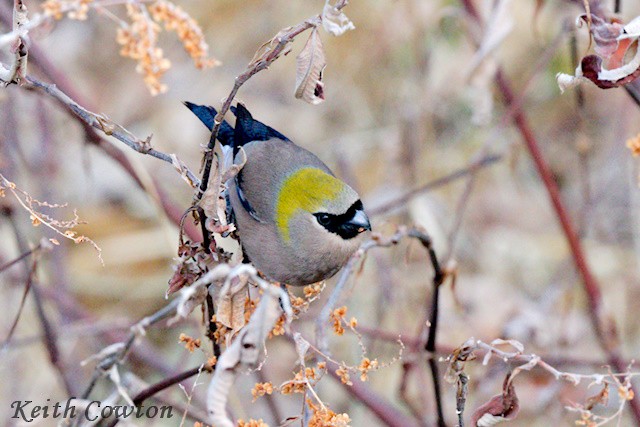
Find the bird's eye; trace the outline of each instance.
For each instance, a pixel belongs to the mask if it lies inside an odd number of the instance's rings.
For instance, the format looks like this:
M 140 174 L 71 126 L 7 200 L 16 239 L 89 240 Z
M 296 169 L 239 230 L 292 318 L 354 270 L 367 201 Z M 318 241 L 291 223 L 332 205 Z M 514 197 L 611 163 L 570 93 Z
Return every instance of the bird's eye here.
M 331 219 L 329 214 L 323 213 L 317 213 L 316 216 L 318 223 L 325 227 L 329 225 Z

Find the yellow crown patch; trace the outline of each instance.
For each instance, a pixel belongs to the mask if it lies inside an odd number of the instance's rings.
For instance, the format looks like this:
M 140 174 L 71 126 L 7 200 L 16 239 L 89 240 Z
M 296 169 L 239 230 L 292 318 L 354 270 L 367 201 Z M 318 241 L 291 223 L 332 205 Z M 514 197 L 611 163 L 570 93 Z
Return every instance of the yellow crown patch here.
M 301 210 L 312 213 L 316 212 L 330 201 L 335 200 L 343 189 L 344 185 L 341 181 L 329 174 L 315 167 L 305 167 L 295 172 L 285 179 L 280 189 L 276 206 L 276 211 L 275 216 L 278 229 L 284 241 L 290 241 L 289 222 L 297 210 Z

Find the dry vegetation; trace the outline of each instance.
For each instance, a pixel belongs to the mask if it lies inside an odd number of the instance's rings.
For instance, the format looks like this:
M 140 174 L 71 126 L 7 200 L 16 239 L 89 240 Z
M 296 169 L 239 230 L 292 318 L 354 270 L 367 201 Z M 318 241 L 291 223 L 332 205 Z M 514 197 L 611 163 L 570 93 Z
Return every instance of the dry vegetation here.
M 561 0 L 359 1 L 231 1 L 11 0 L 0 4 L 0 331 L 0 419 L 11 426 L 13 401 L 58 402 L 75 395 L 80 406 L 94 400 L 115 404 L 174 405 L 174 419 L 122 419 L 119 425 L 380 426 L 484 425 L 491 416 L 514 426 L 584 425 L 640 426 L 640 399 L 635 394 L 640 368 L 633 363 L 640 353 L 640 238 L 638 173 L 640 94 L 639 4 L 632 1 Z M 220 237 L 234 231 L 224 214 L 223 183 L 238 170 L 223 168 L 202 125 L 180 103 L 184 100 L 213 105 L 224 114 L 235 100 L 244 101 L 256 117 L 313 151 L 362 194 L 376 232 L 332 281 L 285 292 L 262 279 L 252 267 L 239 265 L 238 245 Z M 53 425 L 51 419 L 38 419 L 30 425 Z

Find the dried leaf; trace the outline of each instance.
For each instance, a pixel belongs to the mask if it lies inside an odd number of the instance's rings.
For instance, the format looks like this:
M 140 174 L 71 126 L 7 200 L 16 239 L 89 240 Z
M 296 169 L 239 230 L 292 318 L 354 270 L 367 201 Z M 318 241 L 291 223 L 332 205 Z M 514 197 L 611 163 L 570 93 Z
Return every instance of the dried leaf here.
M 515 392 L 515 388 L 510 380 L 511 377 L 508 373 L 503 383 L 503 393 L 493 396 L 490 400 L 475 410 L 472 416 L 471 426 L 483 427 L 492 426 L 501 422 L 515 419 L 519 411 L 519 400 Z
M 531 360 L 530 360 L 525 364 L 519 366 L 514 369 L 511 375 L 513 377 L 514 377 L 518 374 L 523 371 L 529 371 L 535 367 L 541 361 L 540 357 L 536 355 L 532 355 Z
M 640 36 L 640 16 L 624 26 L 616 22 L 608 22 L 594 15 L 583 15 L 579 18 L 579 22 L 588 21 L 595 45 L 596 55 L 589 55 L 583 58 L 577 68 L 574 76 L 559 74 L 555 77 L 561 90 L 577 85 L 587 78 L 602 89 L 607 89 L 622 86 L 634 80 L 640 76 L 640 49 L 637 49 L 632 59 L 625 63 L 625 59 L 631 48 Z
M 581 70 L 584 77 L 590 80 L 599 87 L 603 89 L 607 89 L 621 86 L 635 80 L 640 74 L 640 49 L 638 49 L 633 59 L 628 63 L 618 68 L 608 70 L 602 67 L 603 59 L 594 55 L 590 55 L 584 58 L 581 63 Z
M 109 377 L 116 387 L 119 395 L 131 406 L 135 406 L 133 401 L 125 387 L 123 386 L 119 372 L 115 363 L 110 369 L 108 373 Z
M 301 333 L 296 332 L 293 337 L 295 342 L 296 349 L 298 356 L 298 360 L 301 365 L 305 367 L 305 358 L 308 351 L 310 347 L 310 343 L 302 337 Z
M 324 30 L 335 36 L 339 36 L 343 34 L 347 31 L 355 29 L 354 25 L 347 17 L 347 16 L 333 5 L 330 4 L 330 0 L 326 0 L 322 15 L 322 23 Z
M 248 278 L 244 276 L 233 277 L 229 283 L 224 286 L 216 302 L 216 320 L 225 326 L 233 330 L 239 330 L 246 324 L 245 311 L 246 292 L 242 292 L 248 282 Z
M 239 173 L 246 163 L 247 159 L 246 152 L 241 146 L 236 156 L 235 164 L 229 166 L 222 174 L 222 179 L 221 177 L 222 182 L 226 182 L 235 177 Z
M 482 363 L 483 366 L 487 366 L 491 359 L 493 355 L 493 352 L 488 350 L 484 357 Z
M 224 295 L 219 298 L 217 302 L 216 315 L 216 320 L 225 326 L 233 330 L 237 330 L 241 328 L 245 325 L 245 315 L 244 317 L 246 295 L 243 293 L 237 293 L 233 295 Z
M 112 356 L 122 351 L 125 347 L 125 343 L 119 342 L 110 345 L 104 348 L 97 353 L 92 355 L 80 362 L 80 366 L 85 366 L 92 361 L 100 361 Z
M 459 377 L 463 372 L 466 362 L 475 358 L 473 351 L 476 347 L 475 338 L 470 338 L 459 347 L 455 349 L 449 357 L 449 365 L 445 374 L 444 379 L 449 383 L 453 384 L 457 382 Z
M 176 315 L 168 321 L 168 325 L 171 325 L 182 319 L 186 318 L 195 308 L 204 302 L 208 291 L 206 287 L 202 286 L 190 286 L 182 290 L 179 297 L 180 299 L 176 311 Z
M 269 55 L 275 48 L 280 42 L 282 36 L 283 36 L 291 31 L 293 27 L 286 27 L 278 32 L 273 38 L 266 42 L 258 48 L 252 59 L 248 65 L 248 69 L 252 67 L 257 63 L 266 59 Z M 288 47 L 280 54 L 288 54 L 290 48 Z
M 601 405 L 605 406 L 608 404 L 609 392 L 609 383 L 604 383 L 603 387 L 600 392 L 596 395 L 589 397 L 586 402 L 585 407 L 586 410 L 591 410 L 597 405 Z
M 324 51 L 317 28 L 314 28 L 304 48 L 297 57 L 297 68 L 295 97 L 304 100 L 309 103 L 316 105 L 324 101 L 324 85 L 322 81 L 322 74 L 326 64 Z
M 595 45 L 594 49 L 596 53 L 604 58 L 608 58 L 616 52 L 618 48 L 618 38 L 621 34 L 623 30 L 623 26 L 616 22 L 609 23 L 596 15 L 590 15 L 590 18 L 586 15 L 581 15 L 578 19 L 588 24 L 588 19 L 591 18 L 590 31 Z
M 586 80 L 582 75 L 581 66 L 576 71 L 576 75 L 572 75 L 564 73 L 556 73 L 556 80 L 562 94 L 566 90 L 577 86 Z

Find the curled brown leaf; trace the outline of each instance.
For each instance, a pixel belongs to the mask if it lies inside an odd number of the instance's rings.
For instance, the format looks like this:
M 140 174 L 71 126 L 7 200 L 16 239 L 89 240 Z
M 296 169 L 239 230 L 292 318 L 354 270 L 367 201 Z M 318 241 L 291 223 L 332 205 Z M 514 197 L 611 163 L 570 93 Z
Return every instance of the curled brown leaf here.
M 476 427 L 481 427 L 492 426 L 500 422 L 511 420 L 515 419 L 519 411 L 519 400 L 516 394 L 515 389 L 511 380 L 511 375 L 507 374 L 504 380 L 502 393 L 494 396 L 487 402 L 475 410 L 472 416 L 471 426 Z
M 312 31 L 303 49 L 297 57 L 297 63 L 296 84 L 295 97 L 303 100 L 314 105 L 318 104 L 324 101 L 324 84 L 322 80 L 323 71 L 326 66 L 324 50 L 318 31 L 316 26 Z

